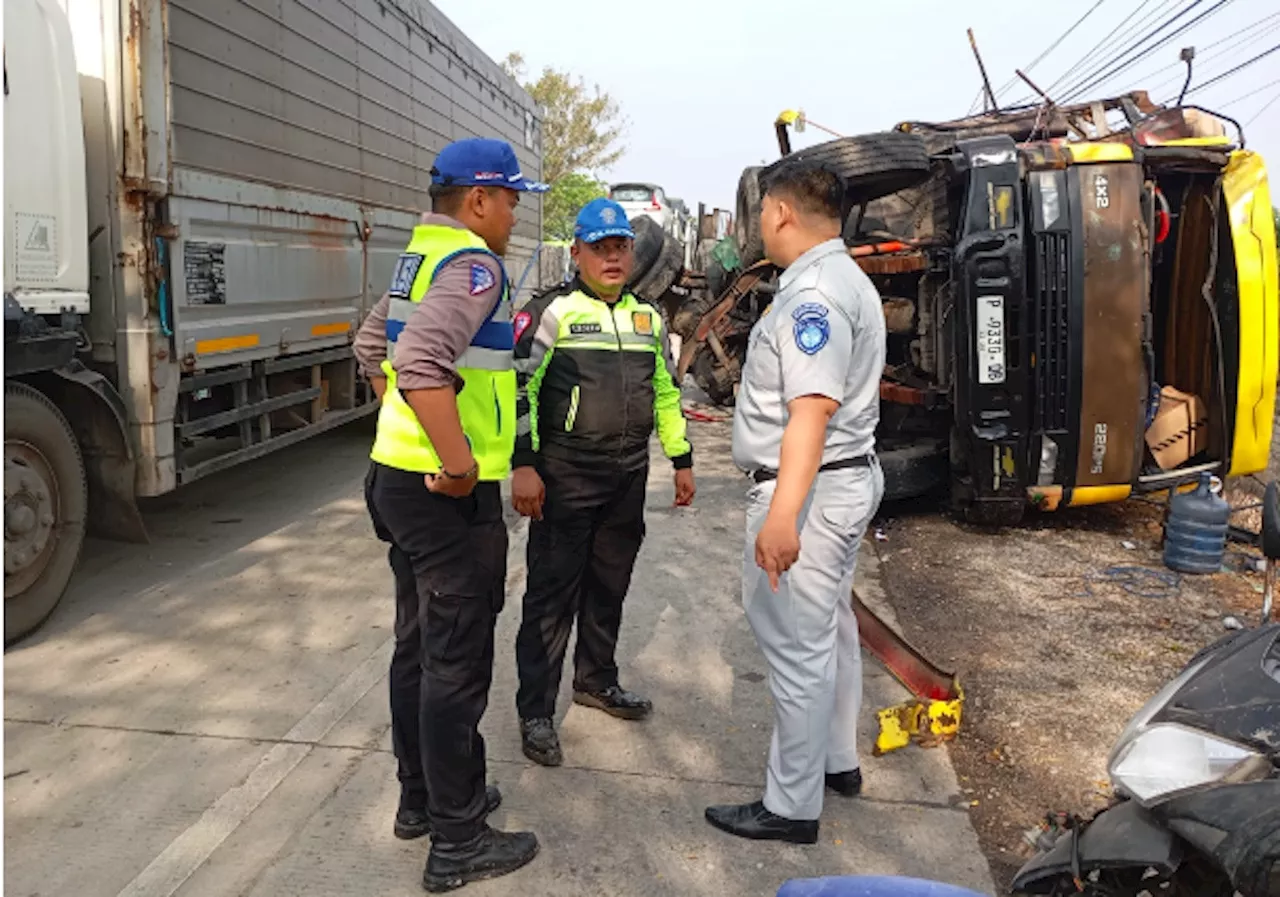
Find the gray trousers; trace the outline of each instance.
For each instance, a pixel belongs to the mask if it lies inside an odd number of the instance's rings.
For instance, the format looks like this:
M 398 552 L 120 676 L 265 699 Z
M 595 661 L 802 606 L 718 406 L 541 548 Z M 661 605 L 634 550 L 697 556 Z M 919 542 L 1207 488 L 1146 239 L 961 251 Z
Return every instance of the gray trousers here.
M 743 596 L 746 615 L 769 666 L 769 683 L 774 705 L 774 727 L 769 753 L 764 803 L 767 810 L 788 819 L 817 820 L 822 811 L 825 774 L 857 769 L 856 730 L 862 695 L 862 665 L 858 629 L 850 598 L 859 545 L 884 493 L 883 474 L 878 464 L 868 468 L 852 468 L 819 472 L 799 518 L 801 550 L 797 563 L 781 577 L 778 591 L 773 593 L 766 573 L 755 564 L 754 543 L 767 515 L 777 481 L 758 483 L 749 490 L 743 572 Z

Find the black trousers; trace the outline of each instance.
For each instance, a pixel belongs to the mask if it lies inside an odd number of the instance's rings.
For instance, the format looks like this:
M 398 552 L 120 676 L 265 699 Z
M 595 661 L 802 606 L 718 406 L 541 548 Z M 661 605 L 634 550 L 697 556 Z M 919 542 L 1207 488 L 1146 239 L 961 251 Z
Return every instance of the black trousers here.
M 393 744 L 398 763 L 402 808 L 429 809 L 437 837 L 448 842 L 465 841 L 480 833 L 485 823 L 485 744 L 477 728 L 487 706 L 494 656 L 494 625 L 504 603 L 507 538 L 498 483 L 480 483 L 469 498 L 453 499 L 427 491 L 423 476 L 373 464 L 366 482 L 366 499 L 377 536 L 390 544 L 389 559 L 396 581 L 395 648 L 389 673 Z
M 553 717 L 570 632 L 576 616 L 578 632 L 575 654 L 575 690 L 597 691 L 619 684 L 615 656 L 625 595 L 645 532 L 644 514 L 648 467 L 627 471 L 592 469 L 545 457 L 541 473 L 547 490 L 542 520 L 530 524 L 527 555 L 527 588 L 523 603 L 523 616 L 516 647 L 520 683 L 516 702 L 521 719 Z

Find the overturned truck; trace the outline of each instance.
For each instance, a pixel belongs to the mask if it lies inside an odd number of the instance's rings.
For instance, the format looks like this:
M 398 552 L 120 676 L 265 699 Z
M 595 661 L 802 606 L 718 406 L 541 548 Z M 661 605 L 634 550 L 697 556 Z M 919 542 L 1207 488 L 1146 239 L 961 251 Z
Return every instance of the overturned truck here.
M 1207 471 L 1241 476 L 1267 466 L 1276 401 L 1278 290 L 1275 231 L 1264 163 L 1221 118 L 1194 107 L 1161 108 L 1140 93 L 1079 106 L 994 113 L 942 124 L 903 123 L 888 133 L 842 138 L 791 153 L 784 125 L 778 127 L 782 156 L 820 161 L 843 176 L 848 186 L 844 242 L 881 293 L 888 331 L 878 444 L 891 500 L 949 487 L 953 505 L 975 523 L 1014 524 L 1030 504 L 1046 509 L 1102 503 L 1180 485 Z M 740 179 L 735 237 L 743 266 L 730 273 L 709 265 L 704 282 L 671 316 L 683 342 L 679 363 L 717 403 L 732 404 L 751 327 L 772 298 L 780 271 L 764 258 L 759 232 L 760 183 L 773 166 L 746 169 Z

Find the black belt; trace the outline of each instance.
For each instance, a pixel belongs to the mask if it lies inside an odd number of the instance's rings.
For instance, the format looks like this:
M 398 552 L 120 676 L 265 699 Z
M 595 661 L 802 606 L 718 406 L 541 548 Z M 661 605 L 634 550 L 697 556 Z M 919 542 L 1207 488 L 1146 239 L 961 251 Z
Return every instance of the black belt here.
M 871 467 L 874 457 L 871 453 L 852 457 L 829 462 L 818 467 L 820 472 L 862 467 Z M 760 468 L 750 473 L 749 477 L 757 484 L 776 479 L 777 471 L 766 468 Z

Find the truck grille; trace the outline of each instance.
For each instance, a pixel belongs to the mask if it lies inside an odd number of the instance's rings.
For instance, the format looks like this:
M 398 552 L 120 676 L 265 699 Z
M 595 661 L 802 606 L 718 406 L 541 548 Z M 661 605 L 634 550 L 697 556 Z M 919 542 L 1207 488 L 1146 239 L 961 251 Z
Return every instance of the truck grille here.
M 1068 424 L 1069 386 L 1069 239 L 1068 234 L 1042 233 L 1035 237 L 1034 286 L 1035 403 L 1036 419 L 1040 430 L 1065 430 Z

